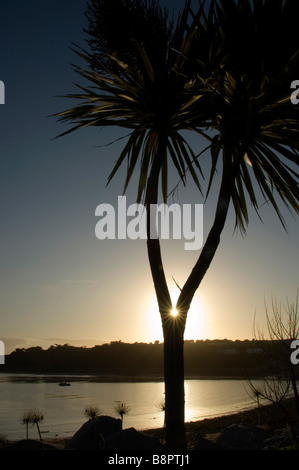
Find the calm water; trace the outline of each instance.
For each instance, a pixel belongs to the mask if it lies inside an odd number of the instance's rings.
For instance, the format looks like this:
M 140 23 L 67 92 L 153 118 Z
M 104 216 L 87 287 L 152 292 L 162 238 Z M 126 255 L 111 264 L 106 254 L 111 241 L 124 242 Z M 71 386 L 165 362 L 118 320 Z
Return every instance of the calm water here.
M 86 420 L 84 413 L 85 406 L 96 405 L 102 410 L 103 414 L 117 417 L 114 410 L 115 403 L 120 401 L 128 404 L 131 408 L 130 413 L 124 416 L 124 427 L 134 427 L 139 430 L 149 429 L 163 426 L 164 416 L 157 404 L 163 400 L 164 382 L 124 383 L 120 382 L 106 383 L 91 382 L 83 380 L 71 382 L 71 386 L 62 387 L 55 383 L 45 381 L 33 382 L 16 381 L 12 380 L 13 374 L 0 374 L 0 432 L 8 439 L 26 438 L 26 429 L 20 422 L 20 417 L 26 411 L 32 408 L 37 408 L 45 412 L 45 417 L 41 425 L 41 429 L 45 437 L 71 437 Z M 185 380 L 186 421 L 192 421 L 221 415 L 253 407 L 254 403 L 248 394 L 248 387 L 246 381 L 240 380 Z M 29 437 L 38 439 L 37 428 L 29 428 Z M 18 379 L 23 378 L 18 374 Z

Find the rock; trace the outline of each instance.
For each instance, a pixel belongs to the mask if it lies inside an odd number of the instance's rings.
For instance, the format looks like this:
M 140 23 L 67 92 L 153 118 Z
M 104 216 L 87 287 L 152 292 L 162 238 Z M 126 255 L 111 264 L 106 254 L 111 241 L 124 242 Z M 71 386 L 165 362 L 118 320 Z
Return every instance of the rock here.
M 269 438 L 265 440 L 263 449 L 266 450 L 276 450 L 284 448 L 289 445 L 290 445 L 290 437 L 288 431 L 283 431 L 285 432 L 280 433 Z
M 294 423 L 293 427 L 293 431 L 295 434 L 295 436 L 293 435 L 289 426 L 284 429 L 280 429 L 275 432 L 274 435 L 265 440 L 264 445 L 264 450 L 281 450 L 294 447 L 299 439 L 299 424 Z
M 223 449 L 230 450 L 257 450 L 263 448 L 264 442 L 269 436 L 267 432 L 260 428 L 248 425 L 245 423 L 241 423 L 232 425 L 222 431 L 217 439 L 216 444 Z
M 111 435 L 122 430 L 122 424 L 120 419 L 116 419 L 112 417 L 106 416 L 100 416 L 95 418 L 84 423 L 78 431 L 74 435 L 71 439 L 67 447 L 72 449 L 81 450 L 99 450 L 103 448 L 105 440 Z
M 161 448 L 159 440 L 144 433 L 138 431 L 134 428 L 129 428 L 122 431 L 116 433 L 108 437 L 105 441 L 105 450 L 157 450 Z
M 187 435 L 187 439 L 189 442 L 192 450 L 218 450 L 220 449 L 218 445 L 215 442 L 208 438 L 200 436 L 198 433 L 191 433 Z

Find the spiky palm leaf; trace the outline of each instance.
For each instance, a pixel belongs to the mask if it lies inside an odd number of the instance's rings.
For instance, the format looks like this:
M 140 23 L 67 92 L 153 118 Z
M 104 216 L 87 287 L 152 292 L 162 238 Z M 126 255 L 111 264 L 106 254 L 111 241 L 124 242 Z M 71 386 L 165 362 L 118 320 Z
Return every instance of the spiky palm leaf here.
M 149 175 L 156 159 L 161 138 L 166 136 L 167 144 L 160 166 L 163 197 L 167 196 L 167 159 L 171 160 L 180 178 L 185 183 L 187 170 L 200 189 L 197 169 L 201 172 L 197 157 L 179 131 L 186 129 L 195 130 L 210 138 L 202 130 L 208 128 L 218 131 L 211 144 L 211 157 L 212 163 L 208 193 L 221 155 L 223 163 L 231 168 L 231 194 L 236 216 L 236 223 L 244 233 L 248 222 L 248 199 L 258 213 L 260 205 L 256 190 L 256 183 L 265 200 L 273 206 L 283 224 L 284 220 L 277 199 L 278 195 L 286 205 L 298 212 L 298 143 L 299 109 L 290 102 L 290 84 L 299 68 L 299 49 L 293 27 L 299 12 L 298 2 L 275 0 L 271 2 L 258 0 L 251 4 L 250 0 L 212 1 L 207 12 L 201 3 L 197 13 L 193 14 L 191 26 L 188 21 L 190 2 L 186 1 L 186 6 L 169 43 L 163 66 L 158 69 L 152 63 L 145 49 L 136 43 L 134 48 L 139 61 L 133 60 L 131 65 L 109 55 L 109 61 L 115 65 L 109 69 L 106 62 L 98 63 L 103 73 L 76 67 L 77 72 L 93 85 L 92 89 L 79 86 L 81 92 L 68 97 L 84 100 L 82 104 L 58 114 L 61 120 L 74 122 L 76 126 L 64 134 L 86 126 L 120 126 L 131 130 L 130 136 L 109 177 L 109 182 L 126 159 L 127 175 L 124 186 L 126 190 L 139 158 L 141 162 L 137 201 L 145 193 Z M 92 68 L 94 64 L 94 56 L 77 51 Z M 277 52 L 273 57 L 272 44 L 283 44 Z
M 283 53 L 273 54 L 270 47 L 272 40 L 279 44 L 276 37 L 280 14 L 283 19 L 283 33 L 288 33 L 291 28 L 287 20 L 297 21 L 299 1 L 265 0 L 226 0 L 212 1 L 207 12 L 200 3 L 198 12 L 190 17 L 190 0 L 186 0 L 185 8 L 166 48 L 149 51 L 140 41 L 134 41 L 127 60 L 110 53 L 107 61 L 99 59 L 99 67 L 95 67 L 92 56 L 79 52 L 92 68 L 87 70 L 77 67 L 77 72 L 94 87 L 79 87 L 82 92 L 68 96 L 83 101 L 80 105 L 58 114 L 60 120 L 72 123 L 76 126 L 65 133 L 87 126 L 120 126 L 130 130 L 130 136 L 110 175 L 110 180 L 124 161 L 129 162 L 125 189 L 140 158 L 141 162 L 138 193 L 138 201 L 146 193 L 153 174 L 161 175 L 163 197 L 167 195 L 167 159 L 171 160 L 183 182 L 188 169 L 199 188 L 198 171 L 200 167 L 197 157 L 181 135 L 181 130 L 190 129 L 206 135 L 203 129 L 213 129 L 214 135 L 211 144 L 212 163 L 208 191 L 213 180 L 218 163 L 222 163 L 223 173 L 214 222 L 197 262 L 181 291 L 177 306 L 180 313 L 173 322 L 163 322 L 164 340 L 166 441 L 170 448 L 182 449 L 184 442 L 184 396 L 183 335 L 187 313 L 194 294 L 209 267 L 219 243 L 231 198 L 234 205 L 238 225 L 245 231 L 248 220 L 247 197 L 258 211 L 258 202 L 255 190 L 255 181 L 282 219 L 274 191 L 291 207 L 298 211 L 298 174 L 289 166 L 298 164 L 298 110 L 288 100 L 289 87 L 286 83 L 293 71 L 298 69 L 296 38 L 292 35 L 295 43 L 289 44 L 290 34 L 286 34 L 282 47 Z M 149 256 L 161 317 L 168 312 L 171 304 L 158 244 L 155 240 L 148 243 Z M 163 60 L 153 61 L 155 53 Z M 273 6 L 274 18 L 269 10 Z
M 230 168 L 231 176 L 231 194 L 236 216 L 236 223 L 244 233 L 248 222 L 248 201 L 259 212 L 260 202 L 258 201 L 257 188 L 259 188 L 264 199 L 272 205 L 283 225 L 285 224 L 277 197 L 289 208 L 299 213 L 298 174 L 296 170 L 299 154 L 299 106 L 294 106 L 290 100 L 290 84 L 299 68 L 299 41 L 295 39 L 292 27 L 299 12 L 299 2 L 276 0 L 269 2 L 255 0 L 253 7 L 249 0 L 228 0 L 216 5 L 211 27 L 211 17 L 206 23 L 206 31 L 213 31 L 213 39 L 210 35 L 209 55 L 205 62 L 196 59 L 197 49 L 193 53 L 198 65 L 198 94 L 211 101 L 208 107 L 211 114 L 212 128 L 217 131 L 211 146 L 212 168 L 210 177 L 209 190 L 222 151 L 222 163 Z M 280 45 L 273 56 L 273 44 Z M 199 44 L 203 36 L 201 32 Z
M 186 34 L 190 1 L 186 5 L 170 41 L 163 65 L 159 69 L 153 65 L 145 48 L 136 42 L 134 51 L 139 60 L 132 60 L 133 65 L 126 63 L 115 56 L 109 55 L 109 62 L 97 57 L 98 68 L 95 64 L 95 56 L 77 48 L 75 52 L 90 66 L 86 68 L 75 66 L 76 72 L 92 85 L 85 87 L 77 85 L 81 92 L 67 95 L 67 97 L 81 101 L 81 103 L 72 108 L 57 114 L 59 120 L 72 122 L 75 126 L 60 135 L 64 135 L 87 126 L 119 126 L 130 130 L 130 135 L 108 179 L 108 184 L 123 163 L 127 160 L 127 174 L 124 186 L 125 192 L 140 158 L 141 159 L 137 199 L 139 203 L 146 192 L 149 175 L 153 166 L 158 166 L 161 176 L 162 193 L 165 202 L 168 193 L 167 172 L 168 158 L 172 162 L 178 173 L 180 179 L 185 183 L 186 173 L 190 173 L 193 180 L 199 189 L 201 189 L 200 179 L 201 168 L 196 155 L 181 133 L 182 130 L 196 129 L 203 134 L 204 122 L 198 127 L 199 117 L 198 111 L 191 113 L 201 96 L 192 94 L 193 81 L 184 73 L 187 62 L 187 54 L 194 36 L 194 30 Z M 159 148 L 162 139 L 166 139 L 166 145 L 162 157 Z M 190 116 L 196 117 L 196 124 L 190 120 Z M 142 66 L 136 67 L 137 61 Z M 108 66 L 112 63 L 113 67 Z

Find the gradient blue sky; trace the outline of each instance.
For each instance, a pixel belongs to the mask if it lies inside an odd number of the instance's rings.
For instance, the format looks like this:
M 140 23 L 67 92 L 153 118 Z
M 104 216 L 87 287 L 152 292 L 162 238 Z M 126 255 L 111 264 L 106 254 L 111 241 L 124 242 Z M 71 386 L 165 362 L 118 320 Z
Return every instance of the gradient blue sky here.
M 67 100 L 54 97 L 75 91 L 73 83 L 78 80 L 69 63 L 78 61 L 70 49 L 71 41 L 84 46 L 86 37 L 82 30 L 86 23 L 84 15 L 86 0 L 2 1 L 1 5 L 0 26 L 0 78 L 5 84 L 6 103 L 0 106 L 1 137 L 0 142 L 1 169 L 0 198 L 1 223 L 0 264 L 0 339 L 4 341 L 7 353 L 16 347 L 43 346 L 58 343 L 90 346 L 116 340 L 131 342 L 163 340 L 147 258 L 145 241 L 115 240 L 99 241 L 95 235 L 95 208 L 102 203 L 115 204 L 122 191 L 125 168 L 106 189 L 106 181 L 123 143 L 105 146 L 126 131 L 88 129 L 57 140 L 52 139 L 66 128 L 49 116 L 71 105 Z M 237 339 L 252 338 L 254 312 L 262 325 L 264 316 L 264 301 L 270 302 L 272 294 L 284 302 L 287 297 L 293 301 L 298 287 L 298 220 L 285 212 L 289 233 L 284 231 L 272 210 L 265 205 L 261 208 L 262 224 L 253 211 L 246 238 L 234 232 L 234 215 L 230 213 L 219 250 L 194 300 L 188 321 L 185 338 L 190 339 L 222 338 Z M 182 285 L 199 255 L 193 251 L 184 251 L 183 241 L 164 241 L 162 245 L 164 252 L 165 267 L 171 290 L 177 292 L 172 276 Z M 186 190 L 181 187 L 175 201 L 181 203 L 203 203 L 202 197 L 191 185 Z M 216 192 L 212 192 L 211 197 L 204 205 L 204 235 L 208 232 L 213 216 Z M 134 181 L 127 194 L 128 204 L 135 201 Z M 191 138 L 190 142 L 198 152 L 203 148 L 204 142 Z M 208 155 L 202 165 L 208 169 Z M 183 2 L 177 1 L 169 3 L 176 7 Z

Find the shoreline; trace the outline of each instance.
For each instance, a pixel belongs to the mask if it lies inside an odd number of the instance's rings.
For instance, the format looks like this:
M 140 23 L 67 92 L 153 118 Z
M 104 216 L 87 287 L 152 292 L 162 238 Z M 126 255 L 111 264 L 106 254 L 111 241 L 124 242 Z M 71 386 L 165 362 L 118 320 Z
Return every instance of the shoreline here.
M 0 378 L 5 375 L 10 380 L 16 382 L 31 382 L 29 383 L 41 382 L 54 383 L 63 381 L 68 382 L 80 382 L 84 381 L 89 382 L 107 383 L 124 382 L 134 383 L 145 382 L 143 383 L 152 382 L 164 382 L 164 376 L 159 374 L 145 375 L 138 375 L 104 374 L 98 375 L 100 374 L 60 373 L 43 373 L 33 372 L 35 373 L 18 372 L 14 371 L 10 372 L 6 372 L 0 371 Z M 248 376 L 244 375 L 235 375 L 231 374 L 227 375 L 223 374 L 221 375 L 187 374 L 185 376 L 185 380 L 248 380 Z M 257 375 L 252 375 L 249 380 L 258 380 L 262 378 Z
M 265 431 L 271 436 L 275 436 L 287 430 L 288 424 L 286 417 L 276 404 L 266 404 L 259 407 L 259 410 L 255 407 L 242 411 L 227 414 L 216 417 L 209 418 L 205 418 L 201 420 L 186 422 L 185 426 L 187 441 L 187 450 L 193 451 L 192 445 L 197 439 L 202 439 L 212 445 L 214 445 L 218 437 L 223 431 L 231 426 L 240 425 L 244 425 Z M 0 442 L 0 450 L 25 450 L 21 447 L 27 442 L 28 450 L 43 450 L 40 441 L 36 439 L 20 439 L 16 440 L 8 440 L 4 442 Z M 70 441 L 71 437 L 67 436 L 62 436 L 55 438 L 43 438 L 43 443 L 45 450 L 66 450 L 67 445 Z M 151 437 L 161 439 L 165 430 L 162 427 L 153 429 L 146 429 L 138 431 Z M 288 398 L 285 403 L 289 413 L 295 418 L 295 403 L 293 398 Z

